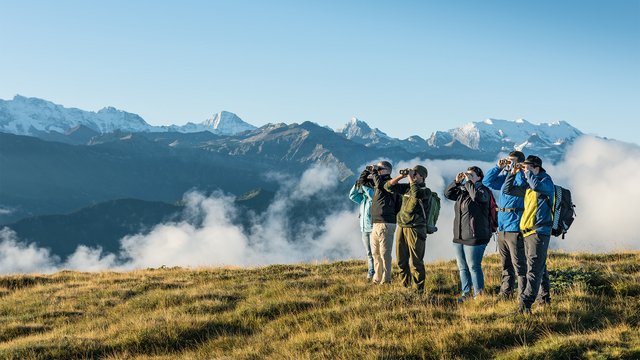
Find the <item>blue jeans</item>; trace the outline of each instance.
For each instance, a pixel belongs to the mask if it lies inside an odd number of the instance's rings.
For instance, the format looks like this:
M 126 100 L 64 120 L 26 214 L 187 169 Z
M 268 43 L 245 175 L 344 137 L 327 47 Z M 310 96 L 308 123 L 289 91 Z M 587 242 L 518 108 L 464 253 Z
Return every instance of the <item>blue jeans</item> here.
M 484 289 L 484 278 L 481 264 L 484 252 L 487 245 L 481 245 L 471 246 L 454 243 L 454 247 L 456 251 L 456 259 L 460 274 L 462 293 L 463 297 L 469 294 L 473 284 L 474 293 L 478 294 L 479 291 Z
M 362 232 L 362 241 L 366 251 L 368 268 L 368 278 L 372 278 L 375 272 L 374 267 L 374 262 L 372 254 L 370 242 L 370 238 L 371 232 Z

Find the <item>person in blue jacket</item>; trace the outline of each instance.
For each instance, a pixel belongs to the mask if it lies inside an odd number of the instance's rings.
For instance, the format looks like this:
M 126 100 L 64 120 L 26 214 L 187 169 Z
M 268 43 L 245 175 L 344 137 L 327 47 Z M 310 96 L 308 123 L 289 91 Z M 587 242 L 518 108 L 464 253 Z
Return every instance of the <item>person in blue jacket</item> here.
M 524 208 L 524 198 L 506 194 L 504 190 L 508 173 L 514 165 L 521 163 L 525 160 L 524 154 L 517 150 L 509 153 L 507 158 L 499 160 L 496 166 L 487 171 L 483 180 L 483 184 L 493 190 L 500 190 L 500 195 L 497 202 L 498 232 L 498 250 L 501 257 L 502 277 L 499 298 L 509 298 L 513 293 L 516 276 L 518 284 L 518 297 L 523 292 L 526 281 L 526 264 L 524 240 L 520 232 L 520 222 Z M 514 180 L 514 186 L 522 186 L 527 182 L 519 171 Z
M 370 280 L 373 278 L 375 272 L 374 267 L 374 262 L 371 249 L 370 238 L 373 226 L 372 223 L 371 208 L 374 192 L 372 180 L 368 178 L 369 172 L 365 170 L 360 176 L 349 192 L 349 198 L 356 203 L 359 204 L 359 218 L 360 228 L 362 235 L 362 241 L 366 251 L 368 270 L 367 275 L 367 279 Z
M 529 155 L 520 167 L 514 167 L 507 177 L 504 189 L 505 194 L 522 197 L 524 198 L 524 211 L 520 221 L 520 230 L 524 238 L 525 254 L 527 263 L 526 286 L 519 299 L 519 313 L 530 313 L 532 304 L 536 301 L 542 281 L 548 282 L 548 274 L 546 268 L 547 254 L 553 221 L 553 208 L 555 200 L 555 187 L 553 181 L 542 166 L 542 160 L 534 155 Z M 520 186 L 515 185 L 515 180 L 517 173 L 523 171 L 526 183 Z

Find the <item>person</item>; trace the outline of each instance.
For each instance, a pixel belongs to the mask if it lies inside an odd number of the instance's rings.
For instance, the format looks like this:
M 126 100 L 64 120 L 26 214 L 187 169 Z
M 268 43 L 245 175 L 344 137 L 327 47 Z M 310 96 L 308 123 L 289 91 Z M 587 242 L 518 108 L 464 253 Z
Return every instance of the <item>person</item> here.
M 449 184 L 445 191 L 445 197 L 455 202 L 455 215 L 453 227 L 454 237 L 453 241 L 456 252 L 456 258 L 461 280 L 461 295 L 457 302 L 462 303 L 468 299 L 471 293 L 471 289 L 473 285 L 474 298 L 484 294 L 484 277 L 481 264 L 485 249 L 492 235 L 489 213 L 490 199 L 490 189 L 483 185 L 482 180 L 484 175 L 482 170 L 476 166 L 468 167 L 466 172 L 459 173 L 453 182 Z
M 362 236 L 361 237 L 365 250 L 367 258 L 367 279 L 371 280 L 375 272 L 374 269 L 374 262 L 371 250 L 370 237 L 372 231 L 371 206 L 374 194 L 372 179 L 369 179 L 369 172 L 364 170 L 356 182 L 349 191 L 349 199 L 358 204 L 359 204 L 359 223 Z
M 392 164 L 387 161 L 380 161 L 378 164 L 372 167 L 371 175 L 374 186 L 374 193 L 371 211 L 373 224 L 371 236 L 371 247 L 375 271 L 372 282 L 376 284 L 387 284 L 391 282 L 392 260 L 391 252 L 393 247 L 393 238 L 396 227 L 396 216 L 402 200 L 397 196 L 389 192 L 384 188 L 384 184 L 391 179 Z
M 425 186 L 425 180 L 428 175 L 427 169 L 420 164 L 385 183 L 384 188 L 391 193 L 403 195 L 401 208 L 397 215 L 396 250 L 396 255 L 400 272 L 400 276 L 403 286 L 410 287 L 414 284 L 418 293 L 423 293 L 426 274 L 423 260 L 426 246 L 427 228 L 427 207 L 426 202 L 431 196 L 431 190 Z M 409 183 L 399 183 L 399 181 L 408 177 Z
M 515 282 L 517 275 L 517 295 L 520 296 L 526 283 L 526 260 L 524 250 L 524 240 L 520 232 L 520 222 L 524 208 L 524 201 L 522 197 L 508 195 L 504 191 L 507 175 L 511 168 L 524 161 L 525 157 L 522 152 L 517 150 L 509 153 L 507 158 L 499 160 L 496 166 L 489 170 L 482 181 L 484 185 L 493 190 L 500 190 L 497 209 L 498 231 L 498 249 L 501 259 L 501 286 L 498 296 L 502 298 L 509 298 L 513 293 Z M 520 186 L 526 183 L 522 173 L 518 173 L 514 181 L 515 186 Z
M 532 305 L 536 300 L 542 287 L 542 302 L 549 302 L 549 279 L 546 267 L 546 261 L 553 220 L 552 210 L 554 201 L 554 184 L 551 178 L 542 166 L 542 160 L 537 156 L 531 155 L 526 158 L 522 166 L 515 166 L 506 178 L 505 186 L 503 191 L 507 194 L 524 198 L 524 210 L 520 223 L 520 230 L 524 238 L 525 252 L 527 267 L 525 288 L 520 296 L 518 312 L 526 314 L 530 313 Z M 523 171 L 526 182 L 519 186 L 515 184 L 516 174 Z

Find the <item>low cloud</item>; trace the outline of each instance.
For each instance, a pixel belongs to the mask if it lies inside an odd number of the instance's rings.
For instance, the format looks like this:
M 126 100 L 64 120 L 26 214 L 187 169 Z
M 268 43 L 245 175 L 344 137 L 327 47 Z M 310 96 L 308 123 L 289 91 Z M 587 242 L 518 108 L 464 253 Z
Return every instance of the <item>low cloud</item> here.
M 335 193 L 340 187 L 333 168 L 318 165 L 310 168 L 298 178 L 276 173 L 268 175 L 283 185 L 265 212 L 258 214 L 241 214 L 230 195 L 219 192 L 208 195 L 196 192 L 186 193 L 184 200 L 186 204 L 182 221 L 160 224 L 147 233 L 130 235 L 121 240 L 121 249 L 117 254 L 105 253 L 99 248 L 79 246 L 75 253 L 63 261 L 45 249 L 18 241 L 14 232 L 6 228 L 0 231 L 0 273 L 50 272 L 65 269 L 95 271 L 107 269 L 120 270 L 163 266 L 205 266 L 228 265 L 248 266 L 269 264 L 365 258 L 360 238 L 357 209 L 347 198 L 347 194 Z M 585 136 L 577 140 L 568 150 L 564 161 L 554 165 L 544 164 L 555 183 L 571 189 L 578 216 L 565 239 L 552 238 L 551 248 L 568 251 L 603 252 L 640 249 L 640 237 L 634 227 L 638 217 L 632 209 L 640 200 L 640 189 L 634 182 L 640 175 L 640 146 Z M 426 185 L 441 196 L 442 204 L 437 232 L 427 238 L 426 261 L 454 258 L 452 245 L 453 201 L 443 198 L 444 189 L 457 173 L 474 164 L 486 171 L 496 162 L 414 159 L 394 164 L 396 170 L 422 163 L 430 170 Z M 332 193 L 340 206 L 328 207 L 325 215 L 306 219 L 293 225 L 291 214 L 296 208 L 317 206 L 312 198 Z M 248 229 L 241 226 L 239 216 L 250 216 Z M 487 248 L 487 253 L 496 252 L 493 240 Z

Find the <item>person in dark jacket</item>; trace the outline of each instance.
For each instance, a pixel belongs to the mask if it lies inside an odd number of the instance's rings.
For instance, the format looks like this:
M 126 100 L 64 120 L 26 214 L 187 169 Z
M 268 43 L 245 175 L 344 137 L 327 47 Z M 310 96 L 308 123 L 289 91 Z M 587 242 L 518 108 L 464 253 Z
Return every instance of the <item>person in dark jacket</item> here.
M 513 293 L 516 277 L 518 284 L 517 290 L 518 297 L 523 292 L 526 281 L 526 261 L 524 247 L 524 240 L 520 232 L 520 222 L 524 208 L 524 201 L 522 197 L 505 194 L 504 190 L 507 176 L 512 167 L 524 161 L 525 157 L 523 153 L 517 150 L 511 152 L 506 159 L 500 159 L 495 167 L 487 171 L 483 180 L 483 184 L 493 190 L 500 190 L 500 195 L 497 202 L 498 240 L 498 250 L 501 258 L 502 272 L 502 281 L 498 297 L 509 298 Z M 518 173 L 515 180 L 515 186 L 522 186 L 526 181 L 522 173 Z
M 397 216 L 398 231 L 396 233 L 396 255 L 403 286 L 410 287 L 413 282 L 419 294 L 424 292 L 425 269 L 423 260 L 426 246 L 427 228 L 427 209 L 424 202 L 431 197 L 431 190 L 425 186 L 424 182 L 429 173 L 424 166 L 417 165 L 406 175 L 399 175 L 385 184 L 385 189 L 392 193 L 403 195 L 401 208 Z M 407 177 L 410 183 L 397 183 Z
M 387 161 L 380 161 L 375 167 L 371 174 L 374 192 L 371 210 L 372 222 L 373 224 L 371 236 L 371 247 L 374 263 L 375 272 L 372 281 L 377 284 L 391 283 L 391 279 L 393 239 L 396 228 L 396 215 L 399 209 L 401 202 L 400 198 L 384 188 L 384 184 L 391 179 L 392 164 Z
M 545 281 L 547 286 L 542 286 L 544 292 L 548 292 L 549 286 L 549 280 L 546 265 L 547 252 L 549 244 L 553 219 L 552 211 L 555 199 L 555 187 L 551 178 L 542 167 L 542 160 L 534 155 L 530 155 L 523 163 L 523 168 L 514 168 L 509 174 L 503 191 L 507 194 L 524 198 L 524 211 L 520 223 L 520 230 L 524 238 L 526 260 L 527 264 L 526 283 L 525 288 L 519 299 L 519 313 L 530 313 L 532 305 L 538 296 L 541 285 Z M 515 185 L 516 173 L 523 171 L 527 183 L 519 186 Z
M 466 172 L 457 174 L 456 179 L 445 189 L 445 198 L 455 201 L 454 236 L 453 240 L 456 253 L 457 262 L 460 274 L 462 294 L 457 301 L 461 303 L 467 300 L 471 293 L 472 285 L 474 292 L 474 298 L 484 293 L 484 277 L 481 265 L 484 252 L 492 234 L 489 214 L 490 190 L 482 184 L 483 172 L 478 166 L 471 166 Z

